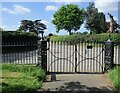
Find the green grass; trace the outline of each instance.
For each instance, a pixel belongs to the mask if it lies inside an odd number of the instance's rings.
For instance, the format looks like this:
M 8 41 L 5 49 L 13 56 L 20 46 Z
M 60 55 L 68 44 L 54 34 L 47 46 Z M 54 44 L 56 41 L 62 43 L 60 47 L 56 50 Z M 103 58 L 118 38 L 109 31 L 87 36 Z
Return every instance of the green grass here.
M 112 82 L 112 83 L 114 87 L 117 92 L 118 93 L 120 93 L 120 67 L 115 67 L 114 69 L 109 71 L 108 74 L 109 77 Z
M 5 93 L 15 93 L 19 91 L 35 91 L 41 87 L 44 79 L 45 78 L 45 74 L 43 70 L 38 67 L 31 65 L 24 65 L 8 64 L 2 64 L 2 91 Z

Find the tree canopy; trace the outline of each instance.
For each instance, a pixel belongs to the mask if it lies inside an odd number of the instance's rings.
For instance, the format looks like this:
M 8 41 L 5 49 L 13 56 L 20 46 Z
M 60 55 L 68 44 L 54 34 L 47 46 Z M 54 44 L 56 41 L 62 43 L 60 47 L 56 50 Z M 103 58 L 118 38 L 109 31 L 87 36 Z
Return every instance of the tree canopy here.
M 53 16 L 54 16 L 54 20 L 53 18 L 52 22 L 55 26 L 56 28 L 56 32 L 60 32 L 59 31 L 64 29 L 65 30 L 71 35 L 71 32 L 72 30 L 75 31 L 79 30 L 81 25 L 83 24 L 84 20 L 84 9 L 80 9 L 77 5 L 69 4 L 65 5 L 64 5 L 58 10 L 57 10 Z
M 20 26 L 18 30 L 23 31 L 35 32 L 38 36 L 39 33 L 44 33 L 44 30 L 47 29 L 45 24 L 41 23 L 41 20 L 34 20 L 36 21 L 28 20 L 22 20 Z
M 91 33 L 96 33 L 96 34 L 108 31 L 106 29 L 106 21 L 104 13 L 100 12 L 99 13 L 97 7 L 96 9 L 94 3 L 92 2 L 93 3 L 89 3 L 89 5 L 86 10 L 86 15 L 85 13 L 86 17 L 85 20 L 86 18 L 85 28 L 91 31 L 89 32 Z

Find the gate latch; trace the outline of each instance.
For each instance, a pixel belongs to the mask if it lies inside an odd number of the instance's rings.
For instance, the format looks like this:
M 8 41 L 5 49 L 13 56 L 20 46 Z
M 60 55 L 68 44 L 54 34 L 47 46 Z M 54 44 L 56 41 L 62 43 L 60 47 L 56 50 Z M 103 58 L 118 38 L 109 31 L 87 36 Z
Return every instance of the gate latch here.
M 92 46 L 90 45 L 86 47 L 88 48 L 86 49 L 92 49 Z

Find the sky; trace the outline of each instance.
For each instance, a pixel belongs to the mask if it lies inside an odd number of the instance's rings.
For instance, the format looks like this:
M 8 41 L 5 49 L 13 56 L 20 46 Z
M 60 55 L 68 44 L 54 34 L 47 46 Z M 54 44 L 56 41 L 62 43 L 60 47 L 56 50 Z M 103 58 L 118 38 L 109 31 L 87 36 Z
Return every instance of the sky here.
M 46 35 L 50 33 L 57 34 L 57 35 L 61 35 L 68 34 L 66 31 L 62 30 L 57 33 L 56 32 L 55 26 L 51 23 L 51 21 L 53 18 L 53 14 L 64 4 L 74 4 L 78 6 L 79 8 L 83 8 L 86 9 L 86 7 L 90 4 L 88 3 L 93 1 L 95 3 L 95 7 L 98 8 L 99 12 L 103 12 L 105 14 L 107 22 L 108 20 L 109 22 L 109 17 L 107 13 L 111 13 L 114 17 L 114 19 L 119 23 L 118 16 L 120 12 L 117 11 L 119 11 L 118 2 L 120 0 L 111 0 L 107 1 L 103 0 L 84 0 L 84 2 L 80 0 L 45 0 L 29 0 L 25 1 L 21 0 L 17 1 L 18 0 L 14 0 L 8 1 L 10 0 L 5 0 L 0 3 L 0 27 L 6 30 L 12 31 L 18 29 L 18 28 L 20 25 L 20 21 L 23 20 L 36 20 L 40 19 L 42 20 L 41 22 L 45 24 L 47 27 L 44 34 Z M 78 31 L 79 32 L 83 32 L 88 30 L 84 28 L 84 23 Z

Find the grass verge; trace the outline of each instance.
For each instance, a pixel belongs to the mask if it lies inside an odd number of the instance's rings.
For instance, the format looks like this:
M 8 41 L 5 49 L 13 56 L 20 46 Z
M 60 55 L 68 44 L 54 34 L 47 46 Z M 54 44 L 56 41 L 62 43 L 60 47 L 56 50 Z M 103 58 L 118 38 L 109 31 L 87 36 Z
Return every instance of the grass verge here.
M 22 92 L 29 91 L 35 91 L 41 87 L 44 79 L 45 75 L 44 71 L 40 68 L 32 65 L 25 65 L 9 64 L 2 64 L 2 92 L 5 93 L 16 93 L 20 91 Z
M 120 93 L 120 74 L 119 70 L 120 72 L 120 67 L 115 67 L 114 69 L 109 71 L 108 74 L 109 77 L 112 82 L 112 83 L 114 87 L 117 92 L 118 93 Z

